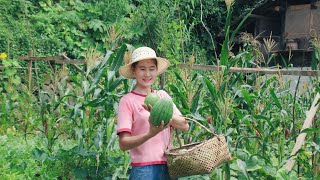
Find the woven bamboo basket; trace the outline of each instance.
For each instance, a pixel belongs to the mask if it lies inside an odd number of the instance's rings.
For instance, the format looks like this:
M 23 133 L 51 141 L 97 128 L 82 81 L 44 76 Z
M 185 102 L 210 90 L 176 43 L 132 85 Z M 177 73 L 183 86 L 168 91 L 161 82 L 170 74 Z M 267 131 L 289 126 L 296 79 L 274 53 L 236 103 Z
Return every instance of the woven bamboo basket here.
M 195 175 L 208 174 L 212 172 L 215 168 L 224 163 L 232 159 L 229 150 L 228 146 L 226 142 L 224 134 L 218 135 L 216 134 L 195 120 L 187 118 L 185 119 L 192 121 L 196 123 L 214 135 L 214 137 L 203 142 L 194 143 L 181 146 L 181 144 L 179 148 L 168 149 L 165 153 L 167 156 L 168 161 L 167 161 L 169 172 L 170 178 L 175 179 L 179 177 L 190 176 Z

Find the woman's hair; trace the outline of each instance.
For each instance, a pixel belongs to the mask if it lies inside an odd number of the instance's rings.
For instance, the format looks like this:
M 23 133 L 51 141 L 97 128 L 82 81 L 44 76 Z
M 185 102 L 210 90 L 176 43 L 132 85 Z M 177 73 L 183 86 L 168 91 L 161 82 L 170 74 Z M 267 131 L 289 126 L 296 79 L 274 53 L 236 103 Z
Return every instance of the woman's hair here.
M 134 62 L 131 66 L 131 69 L 134 70 L 139 61 L 138 62 Z M 157 68 L 157 60 L 155 59 L 151 59 L 155 62 L 154 63 L 156 66 Z

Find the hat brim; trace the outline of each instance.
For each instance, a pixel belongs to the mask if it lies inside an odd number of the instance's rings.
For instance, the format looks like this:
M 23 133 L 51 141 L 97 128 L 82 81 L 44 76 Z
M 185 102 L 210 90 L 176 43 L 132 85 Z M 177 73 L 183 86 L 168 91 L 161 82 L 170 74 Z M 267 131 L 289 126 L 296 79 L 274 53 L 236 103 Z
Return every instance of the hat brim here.
M 131 66 L 134 62 L 133 62 L 130 63 L 125 65 L 119 68 L 119 73 L 124 77 L 131 79 L 135 79 L 135 75 L 133 73 Z M 162 73 L 170 66 L 170 62 L 166 59 L 158 57 L 154 58 L 151 59 L 157 59 L 157 71 L 158 69 L 157 75 L 161 74 Z M 145 59 L 141 59 L 138 61 L 134 61 L 137 62 L 143 60 L 150 59 L 148 58 L 143 58 Z

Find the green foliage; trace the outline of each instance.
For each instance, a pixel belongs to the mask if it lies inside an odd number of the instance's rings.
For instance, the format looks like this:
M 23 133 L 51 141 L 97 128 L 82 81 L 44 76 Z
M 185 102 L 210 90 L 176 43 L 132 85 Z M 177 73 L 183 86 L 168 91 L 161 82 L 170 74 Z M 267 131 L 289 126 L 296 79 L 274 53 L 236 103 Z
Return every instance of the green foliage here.
M 133 1 L 123 0 L 83 1 L 79 0 L 59 1 L 46 0 L 36 1 L 0 0 L 0 53 L 6 52 L 8 57 L 1 56 L 0 65 L 6 68 L 0 71 L 0 157 L 0 179 L 127 179 L 130 162 L 128 152 L 120 152 L 116 131 L 118 101 L 122 95 L 130 91 L 134 86 L 134 81 L 122 79 L 117 70 L 123 63 L 124 53 L 132 46 L 122 43 L 129 43 L 137 47 L 145 44 L 155 49 L 159 56 L 165 56 L 174 65 L 165 73 L 166 83 L 165 87 L 182 113 L 195 119 L 215 132 L 225 134 L 234 160 L 218 168 L 211 175 L 188 177 L 184 179 L 213 179 L 294 179 L 298 177 L 313 178 L 313 166 L 319 163 L 319 123 L 314 127 L 303 130 L 307 134 L 306 145 L 296 154 L 300 169 L 287 172 L 283 167 L 289 157 L 297 135 L 302 126 L 305 115 L 315 94 L 319 91 L 318 78 L 311 79 L 311 83 L 318 89 L 306 88 L 295 97 L 289 92 L 290 82 L 283 82 L 281 76 L 267 76 L 251 74 L 230 73 L 228 66 L 251 67 L 259 56 L 259 52 L 250 39 L 235 56 L 229 54 L 229 47 L 243 22 L 251 11 L 251 6 L 258 6 L 261 1 L 235 2 L 231 9 L 227 9 L 223 0 L 206 1 L 184 0 L 168 1 L 164 0 L 150 1 L 137 0 Z M 65 51 L 71 58 L 84 58 L 87 64 L 79 66 L 78 73 L 72 66 L 66 65 L 49 68 L 46 62 L 34 62 L 35 71 L 31 90 L 26 87 L 25 70 L 16 68 L 27 67 L 25 63 L 17 60 L 16 56 L 25 55 L 31 48 L 36 56 L 44 56 L 57 55 Z M 218 52 L 222 51 L 219 57 L 224 67 L 217 72 L 211 72 L 179 69 L 174 66 L 182 62 L 193 64 L 215 64 L 215 58 L 212 40 L 204 25 L 208 27 L 210 33 L 225 40 L 222 46 L 215 44 Z M 209 134 L 191 122 L 189 131 L 180 135 L 185 143 L 198 142 L 210 138 Z M 318 56 L 316 53 L 313 68 L 316 68 Z M 311 154 L 315 160 L 311 162 Z
M 204 31 L 202 22 L 200 21 L 202 13 L 204 23 L 208 26 L 214 37 L 223 30 L 224 18 L 225 10 L 223 1 L 219 0 L 211 1 L 202 1 L 203 9 L 201 13 L 200 8 L 200 2 L 192 0 L 184 1 L 166 1 L 162 0 L 152 1 L 135 1 L 131 2 L 127 0 L 113 1 L 108 0 L 100 1 L 51 1 L 16 1 L 1 0 L 2 10 L 6 16 L 1 16 L 0 27 L 0 50 L 10 51 L 10 55 L 14 56 L 21 55 L 27 55 L 28 50 L 32 49 L 35 55 L 55 55 L 65 52 L 71 57 L 78 58 L 83 57 L 83 53 L 90 47 L 96 46 L 99 51 L 104 52 L 108 49 L 112 50 L 118 47 L 123 42 L 140 45 L 140 44 L 147 45 L 159 50 L 160 54 L 165 52 L 168 58 L 173 62 L 185 62 L 192 53 L 187 53 L 195 50 L 195 54 L 205 47 L 210 51 L 207 55 L 208 60 L 200 60 L 205 63 L 212 60 L 212 47 L 208 34 Z M 241 4 L 236 2 L 236 16 L 247 12 L 250 6 L 254 5 L 253 1 Z
M 26 139 L 17 132 L 14 134 L 9 134 L 0 136 L 0 153 L 1 157 L 0 164 L 0 175 L 1 179 L 35 179 L 33 178 L 50 179 L 57 178 L 60 176 L 60 172 L 66 167 L 61 166 L 61 161 L 54 161 L 54 159 L 44 152 L 40 150 L 41 146 L 38 142 L 39 142 L 39 138 L 37 135 L 31 136 Z M 75 143 L 70 140 L 66 140 L 62 141 L 59 141 L 59 145 L 65 148 L 71 148 L 69 147 Z M 46 170 L 50 168 L 50 171 Z
M 4 59 L 3 58 L 2 63 L 4 67 L 5 68 L 2 76 L 0 76 L 1 83 L 0 84 L 0 93 L 4 96 L 8 95 L 8 99 L 14 100 L 18 99 L 19 93 L 16 87 L 20 86 L 21 82 L 21 79 L 18 74 L 16 69 L 14 68 L 20 67 L 19 62 L 16 60 Z
M 71 57 L 79 58 L 90 47 L 97 46 L 100 51 L 104 52 L 106 48 L 112 50 L 118 47 L 119 43 L 122 43 L 123 38 L 129 40 L 135 36 L 141 34 L 141 31 L 131 31 L 135 25 L 131 19 L 126 17 L 131 11 L 129 2 L 125 0 L 117 1 L 99 1 L 95 2 L 69 1 L 63 1 L 57 2 L 51 1 L 41 1 L 37 2 L 25 1 L 15 1 L 1 0 L 1 12 L 4 12 L 0 22 L 0 50 L 10 51 L 10 55 L 16 56 L 19 55 L 26 55 L 29 49 L 34 50 L 34 55 L 56 55 L 65 51 Z

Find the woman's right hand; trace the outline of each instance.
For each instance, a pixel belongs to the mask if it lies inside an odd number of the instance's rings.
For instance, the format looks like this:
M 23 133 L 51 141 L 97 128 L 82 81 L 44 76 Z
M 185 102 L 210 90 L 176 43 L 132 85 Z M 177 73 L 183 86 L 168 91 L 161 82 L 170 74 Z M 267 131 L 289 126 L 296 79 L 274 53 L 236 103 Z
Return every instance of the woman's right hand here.
M 161 124 L 158 126 L 153 125 L 150 120 L 150 116 L 148 121 L 149 121 L 150 128 L 149 131 L 149 135 L 152 137 L 156 135 L 160 132 L 168 127 L 172 120 L 171 118 L 169 122 L 165 127 L 164 125 L 164 121 L 161 121 Z M 144 104 L 142 105 L 144 109 L 150 112 L 151 112 L 152 108 L 152 107 L 149 103 L 149 105 Z

